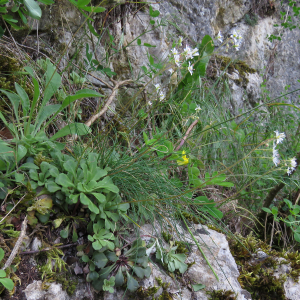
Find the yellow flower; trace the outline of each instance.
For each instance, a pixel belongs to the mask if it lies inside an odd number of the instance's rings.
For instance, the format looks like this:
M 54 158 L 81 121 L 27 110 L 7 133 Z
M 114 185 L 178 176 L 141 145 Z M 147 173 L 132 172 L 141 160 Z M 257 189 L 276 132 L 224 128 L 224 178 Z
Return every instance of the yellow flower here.
M 177 160 L 177 164 L 180 165 L 184 165 L 188 164 L 189 160 L 186 156 L 185 153 L 185 151 L 182 151 L 182 159 L 181 160 Z

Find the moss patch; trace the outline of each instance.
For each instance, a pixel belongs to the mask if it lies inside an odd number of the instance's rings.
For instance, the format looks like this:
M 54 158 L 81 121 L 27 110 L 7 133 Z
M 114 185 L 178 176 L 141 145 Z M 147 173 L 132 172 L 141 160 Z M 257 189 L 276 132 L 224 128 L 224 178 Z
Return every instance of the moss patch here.
M 253 68 L 252 68 L 245 62 L 240 60 L 236 61 L 234 61 L 229 57 L 216 55 L 211 59 L 210 64 L 208 67 L 208 76 L 213 79 L 215 79 L 217 75 L 217 70 L 225 71 L 229 74 L 233 74 L 234 72 L 238 71 L 239 75 L 239 79 L 234 80 L 235 83 L 240 86 L 246 87 L 249 81 L 247 78 L 247 74 L 252 74 L 258 72 Z
M 245 238 L 239 235 L 234 239 L 230 239 L 229 242 L 231 252 L 240 268 L 240 275 L 238 279 L 242 287 L 246 290 L 250 292 L 253 300 L 258 300 L 262 299 L 266 300 L 277 299 L 285 300 L 285 294 L 283 285 L 286 280 L 287 276 L 291 277 L 294 281 L 297 281 L 300 274 L 300 254 L 297 252 L 286 253 L 288 252 L 279 252 L 271 249 L 269 245 L 258 239 L 257 239 L 250 234 L 249 236 Z M 276 269 L 282 264 L 290 264 L 291 270 L 289 274 L 283 274 L 278 277 L 275 276 Z M 262 257 L 257 257 L 258 251 L 263 251 L 266 255 Z
M 218 290 L 214 291 L 207 291 L 206 293 L 211 296 L 207 299 L 212 300 L 236 300 L 236 297 L 233 291 L 227 290 L 229 291 L 221 290 Z

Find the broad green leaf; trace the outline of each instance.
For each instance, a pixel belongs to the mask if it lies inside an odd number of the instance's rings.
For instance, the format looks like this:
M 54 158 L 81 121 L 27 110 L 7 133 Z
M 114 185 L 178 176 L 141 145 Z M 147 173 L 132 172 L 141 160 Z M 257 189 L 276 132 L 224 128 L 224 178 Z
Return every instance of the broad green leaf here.
M 141 39 L 137 39 L 137 43 L 140 47 L 141 43 Z
M 96 213 L 94 214 L 99 214 L 99 210 L 97 206 L 83 193 L 80 193 L 80 200 L 82 204 L 87 205 L 91 212 Z
M 25 178 L 24 175 L 25 174 L 15 173 L 15 178 L 16 182 L 20 183 L 24 183 Z
M 39 169 L 39 167 L 33 163 L 29 162 L 23 164 L 18 168 L 21 169 Z
M 294 239 L 298 242 L 300 243 L 300 233 L 298 233 L 294 232 Z
M 48 102 L 61 85 L 61 77 L 57 72 L 55 67 L 50 63 L 48 63 L 46 73 L 46 87 L 44 91 L 44 96 L 43 98 L 41 107 L 44 107 Z
M 133 266 L 133 270 L 135 273 L 139 278 L 143 278 L 145 275 L 145 269 L 142 268 L 137 266 Z
M 21 159 L 24 158 L 27 153 L 27 149 L 23 146 L 22 145 L 18 145 L 17 156 L 17 162 L 20 162 Z
M 69 224 L 66 228 L 60 231 L 60 236 L 65 239 L 68 238 L 69 232 Z
M 83 255 L 81 258 L 83 262 L 89 262 L 90 260 L 88 256 L 87 255 Z
M 93 281 L 99 278 L 99 274 L 97 272 L 94 271 L 90 272 L 87 276 L 86 281 L 89 282 Z
M 91 128 L 82 123 L 73 123 L 68 125 L 67 125 L 60 130 L 49 139 L 52 140 L 52 141 L 70 134 L 85 135 L 91 132 Z
M 72 187 L 75 188 L 74 184 L 73 183 L 66 174 L 62 173 L 55 179 L 55 182 L 59 185 L 60 185 L 66 188 Z
M 124 283 L 124 277 L 121 269 L 120 267 L 116 275 L 115 276 L 115 286 L 122 286 Z
M 79 7 L 83 7 L 87 5 L 92 1 L 90 0 L 78 0 L 77 5 Z
M 8 146 L 5 146 L 9 144 L 0 142 L 0 152 L 1 156 L 14 156 L 14 149 Z
M 6 272 L 4 270 L 0 270 L 0 277 L 6 277 Z
M 15 116 L 18 122 L 19 122 L 19 114 L 18 109 L 20 101 L 21 101 L 19 95 L 15 94 L 16 93 L 11 93 L 4 90 L 0 89 L 0 91 L 4 93 L 9 99 L 12 104 L 14 110 Z
M 11 279 L 7 278 L 0 278 L 0 283 L 2 283 L 5 288 L 9 290 L 13 290 L 14 286 L 14 282 Z
M 61 105 L 60 104 L 56 104 L 54 105 L 48 105 L 43 107 L 40 111 L 37 118 L 35 125 L 35 132 L 36 134 L 42 124 L 42 123 L 46 121 L 50 116 L 54 114 L 59 110 Z
M 108 260 L 104 253 L 98 252 L 94 252 L 93 259 L 94 264 L 99 268 L 104 268 L 108 261 Z
M 160 14 L 161 13 L 157 10 L 153 11 L 153 9 L 151 5 L 149 7 L 149 12 L 150 16 L 154 18 L 159 16 Z
M 73 160 L 74 159 L 70 159 L 68 160 L 63 164 L 64 168 L 67 172 L 70 172 L 73 176 L 75 179 L 76 175 L 77 161 Z
M 17 92 L 20 97 L 23 111 L 23 115 L 24 117 L 28 115 L 29 110 L 30 106 L 30 101 L 28 95 L 24 89 L 16 82 L 15 83 L 15 88 Z
M 42 12 L 37 2 L 33 0 L 23 0 L 26 7 L 28 11 L 28 13 L 32 18 L 36 19 L 40 19 L 42 15 Z
M 202 40 L 201 44 L 199 48 L 200 48 L 200 56 L 203 52 L 203 57 L 204 55 L 204 50 L 209 57 L 213 52 L 214 50 L 214 44 L 212 39 L 209 35 L 205 35 Z
M 107 177 L 104 178 L 104 179 L 97 183 L 97 187 L 98 189 L 103 188 L 104 188 L 115 193 L 119 193 L 119 190 L 117 186 L 113 184 L 112 179 L 107 176 Z
M 132 292 L 136 291 L 139 287 L 139 283 L 127 272 L 129 271 L 126 271 L 127 277 L 127 286 L 129 291 Z
M 92 193 L 93 197 L 94 195 L 95 197 L 99 202 L 101 204 L 106 202 L 106 198 L 105 195 L 104 195 L 100 193 Z
M 61 187 L 56 184 L 56 183 L 52 181 L 49 181 L 45 183 L 45 185 L 47 189 L 50 193 L 54 193 L 59 190 L 61 190 Z

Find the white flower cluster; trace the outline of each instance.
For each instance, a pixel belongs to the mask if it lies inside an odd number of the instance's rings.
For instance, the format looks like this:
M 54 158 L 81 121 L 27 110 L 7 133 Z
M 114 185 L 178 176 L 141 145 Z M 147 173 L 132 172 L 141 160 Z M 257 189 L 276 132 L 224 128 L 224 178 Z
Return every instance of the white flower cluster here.
M 163 101 L 165 99 L 165 95 L 161 89 L 161 88 L 160 84 L 156 84 L 154 85 L 157 92 L 158 92 L 159 100 L 159 101 Z M 148 105 L 150 105 L 151 107 L 152 103 L 151 101 L 150 101 L 148 101 Z
M 199 56 L 199 52 L 198 48 L 195 48 L 193 49 L 187 45 L 186 46 L 182 53 L 180 54 L 178 50 L 175 48 L 174 47 L 171 51 L 173 55 L 175 64 L 179 67 L 181 66 L 183 60 L 187 60 L 192 59 L 194 58 L 192 57 Z M 193 73 L 193 64 L 192 66 L 190 60 L 189 62 L 188 70 L 192 76 Z M 180 39 L 180 44 L 182 43 L 182 39 Z M 173 70 L 172 71 L 173 73 Z
M 275 139 L 273 143 L 273 162 L 277 168 L 280 162 L 279 157 L 280 157 L 277 149 L 276 148 L 278 144 L 282 143 L 285 137 L 286 137 L 285 133 L 281 133 L 277 130 L 273 132 L 275 132 Z M 295 171 L 297 164 L 296 157 L 293 158 L 288 160 L 289 164 L 289 165 L 287 168 L 287 174 L 290 175 L 291 175 L 293 171 Z
M 234 30 L 232 34 L 230 36 L 232 40 L 233 46 L 236 50 L 237 52 L 238 50 L 239 52 L 242 41 L 242 36 Z M 223 37 L 220 31 L 216 37 L 217 40 L 221 43 L 223 43 Z M 227 49 L 229 48 L 228 42 L 226 45 Z
M 237 52 L 240 48 L 242 40 L 242 36 L 234 30 L 232 34 L 231 33 L 231 38 L 232 38 L 234 43 L 234 47 L 236 50 Z

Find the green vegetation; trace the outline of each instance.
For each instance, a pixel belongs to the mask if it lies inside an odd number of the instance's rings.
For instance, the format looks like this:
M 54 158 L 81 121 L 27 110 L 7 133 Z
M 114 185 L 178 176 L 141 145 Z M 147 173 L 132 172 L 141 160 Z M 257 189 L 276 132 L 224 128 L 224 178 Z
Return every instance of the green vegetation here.
M 80 268 L 84 269 L 85 278 L 97 291 L 114 293 L 116 288 L 138 295 L 141 299 L 154 296 L 158 291 L 163 291 L 155 300 L 172 299 L 168 284 L 156 277 L 158 286 L 143 288 L 139 283 L 151 275 L 150 260 L 175 279 L 183 278 L 186 271 L 196 262 L 186 263 L 192 245 L 196 245 L 217 280 L 218 274 L 203 252 L 205 246 L 196 239 L 197 231 L 192 230 L 192 224 L 202 224 L 229 235 L 231 251 L 241 269 L 240 285 L 252 294 L 253 299 L 284 299 L 283 283 L 288 276 L 297 281 L 300 274 L 300 221 L 298 161 L 300 157 L 299 128 L 295 116 L 300 117 L 298 106 L 283 102 L 284 94 L 276 99 L 270 99 L 266 90 L 263 102 L 255 103 L 234 115 L 232 106 L 231 81 L 245 89 L 249 82 L 248 75 L 259 72 L 243 61 L 220 55 L 211 36 L 205 35 L 199 43 L 193 43 L 191 48 L 183 37 L 168 39 L 169 49 L 167 55 L 157 56 L 145 36 L 165 29 L 167 22 L 159 18 L 160 12 L 146 3 L 104 2 L 94 7 L 89 0 L 69 0 L 85 19 L 73 37 L 82 29 L 85 34 L 69 61 L 65 53 L 72 44 L 60 43 L 58 56 L 45 57 L 48 52 L 45 42 L 36 52 L 45 55 L 35 61 L 26 54 L 26 60 L 19 58 L 20 54 L 1 46 L 0 58 L 0 156 L 1 246 L 6 250 L 14 248 L 5 244 L 6 239 L 15 242 L 24 232 L 20 232 L 21 224 L 28 221 L 28 232 L 43 239 L 43 249 L 35 252 L 39 271 L 45 289 L 51 281 L 58 281 L 70 295 L 77 286 L 69 277 L 64 248 L 69 248 Z M 19 29 L 19 22 L 27 23 L 26 15 L 38 20 L 43 12 L 36 0 L 13 1 L 14 7 L 5 7 L 8 1 L 4 0 L 0 2 L 3 25 L 0 35 Z M 126 29 L 123 23 L 129 13 L 141 10 L 149 15 L 149 24 L 140 35 L 129 41 L 114 35 L 109 26 L 118 21 L 114 15 L 119 8 L 122 30 Z M 1 293 L 6 289 L 14 293 L 16 281 L 11 280 L 23 255 L 19 255 L 0 275 Z M 224 47 L 239 51 L 243 37 L 234 31 L 224 42 L 220 32 L 217 38 Z M 160 235 L 150 236 L 148 245 L 138 231 L 145 224 L 161 225 Z M 138 67 L 132 63 L 129 53 L 133 48 L 147 51 L 144 63 Z M 237 296 L 231 291 L 220 290 L 208 292 L 210 299 L 223 300 L 234 300 Z M 291 264 L 291 273 L 275 278 L 276 268 L 282 264 Z M 196 292 L 206 287 L 201 283 L 189 283 L 189 288 Z M 257 15 L 245 16 L 246 23 L 256 25 Z M 188 243 L 178 232 L 178 225 L 190 238 Z M 222 24 L 225 11 L 220 9 L 217 23 Z M 267 243 L 255 237 L 258 225 L 264 228 L 258 233 Z M 255 255 L 263 251 L 267 257 L 258 260 Z M 54 4 L 52 0 L 38 1 L 47 5 Z M 229 234 L 234 227 L 241 235 Z M 0 260 L 4 259 L 4 250 L 0 249 Z M 10 135 L 1 135 L 2 127 Z M 249 223 L 236 222 L 245 218 Z M 233 201 L 232 208 L 224 209 Z M 54 33 L 57 44 L 60 38 Z M 54 243 L 59 237 L 61 244 Z

